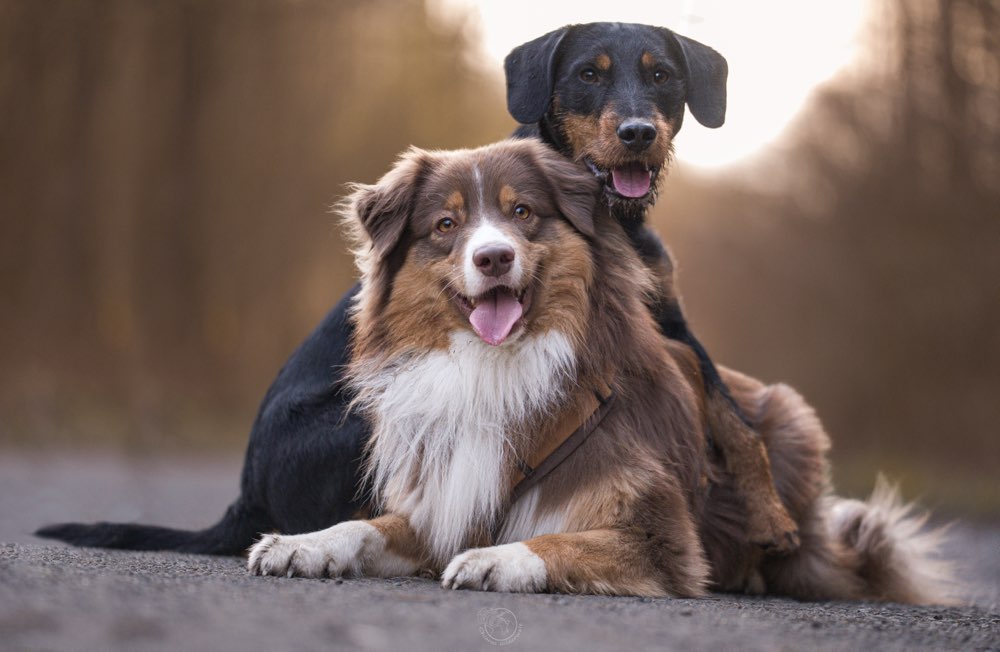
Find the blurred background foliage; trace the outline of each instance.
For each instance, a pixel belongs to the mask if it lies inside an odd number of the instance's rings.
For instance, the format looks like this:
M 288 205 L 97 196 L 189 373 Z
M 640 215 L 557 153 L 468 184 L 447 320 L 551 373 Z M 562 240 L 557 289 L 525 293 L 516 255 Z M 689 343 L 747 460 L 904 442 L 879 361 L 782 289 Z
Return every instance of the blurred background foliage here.
M 476 24 L 461 15 L 440 20 L 440 7 L 392 0 L 0 0 L 0 447 L 7 449 L 102 450 L 148 455 L 179 452 L 239 454 L 259 401 L 281 364 L 354 279 L 352 266 L 329 208 L 348 181 L 372 181 L 410 144 L 431 148 L 474 146 L 505 137 L 515 126 L 505 112 L 502 75 L 475 61 Z M 834 437 L 835 481 L 850 494 L 866 491 L 880 468 L 932 504 L 972 513 L 989 513 L 1000 505 L 1000 25 L 998 0 L 872 0 L 862 69 L 824 84 L 775 144 L 747 164 L 711 173 L 675 164 L 653 218 L 681 263 L 681 285 L 690 319 L 716 360 L 767 380 L 789 382 L 808 396 Z M 541 31 L 525 28 L 524 41 Z

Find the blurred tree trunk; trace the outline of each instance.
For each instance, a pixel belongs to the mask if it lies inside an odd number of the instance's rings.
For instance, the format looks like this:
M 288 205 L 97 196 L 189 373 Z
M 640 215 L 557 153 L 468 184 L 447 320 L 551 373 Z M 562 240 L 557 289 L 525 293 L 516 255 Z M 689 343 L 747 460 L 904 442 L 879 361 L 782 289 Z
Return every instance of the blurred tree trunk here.
M 502 76 L 486 76 L 466 63 L 472 32 L 460 23 L 434 23 L 421 0 L 0 0 L 0 359 L 0 439 L 10 414 L 19 415 L 26 437 L 51 433 L 53 419 L 78 430 L 86 411 L 102 429 L 124 431 L 143 448 L 172 436 L 194 412 L 233 412 L 247 426 L 257 401 L 287 355 L 350 285 L 354 270 L 328 209 L 349 181 L 373 181 L 409 144 L 437 147 L 478 145 L 506 134 L 511 124 L 504 111 Z

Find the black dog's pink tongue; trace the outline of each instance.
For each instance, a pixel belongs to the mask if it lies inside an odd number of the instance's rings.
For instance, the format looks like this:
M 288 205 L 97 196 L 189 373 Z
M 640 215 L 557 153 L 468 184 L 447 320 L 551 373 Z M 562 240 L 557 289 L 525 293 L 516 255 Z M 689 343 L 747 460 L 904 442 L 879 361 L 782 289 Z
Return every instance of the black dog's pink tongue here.
M 652 174 L 642 164 L 634 163 L 612 170 L 612 181 L 615 191 L 623 196 L 631 198 L 637 198 L 645 196 L 650 190 Z
M 513 327 L 523 312 L 523 307 L 510 291 L 504 289 L 500 289 L 491 293 L 481 300 L 469 316 L 469 320 L 475 331 L 484 342 L 494 346 L 501 344 L 509 335 Z

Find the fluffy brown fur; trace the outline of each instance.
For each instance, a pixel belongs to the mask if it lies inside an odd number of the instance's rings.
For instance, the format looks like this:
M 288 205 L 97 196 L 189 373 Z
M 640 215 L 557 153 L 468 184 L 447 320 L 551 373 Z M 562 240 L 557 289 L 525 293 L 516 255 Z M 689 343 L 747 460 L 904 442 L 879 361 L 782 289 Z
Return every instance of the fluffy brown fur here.
M 366 287 L 356 306 L 357 340 L 351 377 L 374 428 L 369 461 L 381 516 L 369 521 L 352 521 L 309 535 L 265 537 L 250 553 L 250 570 L 263 574 L 314 576 L 348 573 L 383 575 L 429 569 L 442 574 L 445 587 L 516 591 L 555 591 L 637 595 L 698 596 L 708 588 L 777 593 L 800 598 L 867 598 L 923 603 L 944 599 L 941 568 L 932 561 L 933 543 L 884 487 L 867 503 L 837 499 L 830 494 L 826 463 L 828 440 L 812 410 L 788 386 L 769 386 L 727 369 L 723 374 L 739 406 L 762 435 L 779 493 L 803 533 L 801 548 L 787 557 L 765 557 L 746 539 L 746 512 L 731 474 L 708 461 L 705 429 L 710 419 L 696 361 L 689 348 L 663 338 L 644 304 L 655 283 L 633 250 L 620 224 L 595 203 L 594 177 L 537 142 L 515 140 L 476 150 L 444 153 L 409 152 L 378 185 L 357 187 L 348 215 L 360 238 L 359 259 Z M 461 446 L 490 433 L 490 425 L 464 416 L 482 408 L 472 403 L 457 406 L 458 424 L 441 418 L 430 424 L 451 427 L 461 434 L 444 449 L 436 445 L 438 433 L 413 430 L 384 403 L 406 402 L 419 387 L 384 388 L 411 370 L 439 374 L 443 360 L 455 355 L 474 366 L 455 346 L 476 346 L 483 357 L 513 355 L 554 333 L 568 340 L 574 362 L 552 381 L 550 402 L 529 405 L 503 404 L 514 415 L 502 422 L 499 447 L 477 444 L 476 455 L 461 459 Z M 492 350 L 465 336 L 471 330 L 454 298 L 469 283 L 456 271 L 464 268 L 465 236 L 458 226 L 441 230 L 443 215 L 473 233 L 487 221 L 517 242 L 533 297 L 514 340 Z M 508 497 L 517 459 L 530 459 L 545 431 L 580 409 L 585 393 L 607 379 L 618 397 L 593 434 L 564 462 L 512 505 Z M 513 378 L 482 376 L 484 405 L 535 372 L 513 370 Z M 485 496 L 462 513 L 448 489 Z M 416 395 L 428 410 L 444 410 L 452 396 Z M 532 205 L 532 218 L 510 223 L 510 205 Z M 451 510 L 463 525 L 457 531 L 434 510 Z M 400 466 L 386 451 L 403 451 L 414 463 Z M 497 545 L 489 546 L 488 532 L 499 531 Z
M 918 604 L 950 604 L 956 602 L 956 588 L 949 563 L 939 557 L 943 531 L 926 529 L 926 515 L 915 515 L 912 506 L 902 503 L 897 490 L 880 478 L 868 501 L 843 499 L 833 495 L 827 456 L 831 442 L 814 411 L 796 391 L 785 384 L 767 385 L 738 372 L 720 366 L 721 373 L 741 409 L 764 440 L 779 495 L 800 528 L 801 548 L 785 557 L 762 557 L 749 547 L 738 544 L 741 514 L 736 506 L 730 477 L 715 485 L 705 500 L 700 529 L 713 569 L 713 585 L 722 590 L 778 594 L 807 600 L 866 599 Z

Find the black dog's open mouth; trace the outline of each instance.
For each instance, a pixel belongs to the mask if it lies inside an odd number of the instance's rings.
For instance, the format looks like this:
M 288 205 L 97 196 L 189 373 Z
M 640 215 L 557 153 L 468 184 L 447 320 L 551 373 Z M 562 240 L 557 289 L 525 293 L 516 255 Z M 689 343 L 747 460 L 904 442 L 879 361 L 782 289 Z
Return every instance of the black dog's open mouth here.
M 459 294 L 455 296 L 455 302 L 459 310 L 469 321 L 473 329 L 482 340 L 488 344 L 495 346 L 502 344 L 520 326 L 523 317 L 530 307 L 533 293 L 531 285 L 519 291 L 506 286 L 497 286 L 476 297 L 467 297 Z
M 593 173 L 604 182 L 605 189 L 615 199 L 642 201 L 647 201 L 652 198 L 660 170 L 663 166 L 656 166 L 637 161 L 624 164 L 616 167 L 606 168 L 599 165 L 589 159 L 585 159 L 586 164 Z

